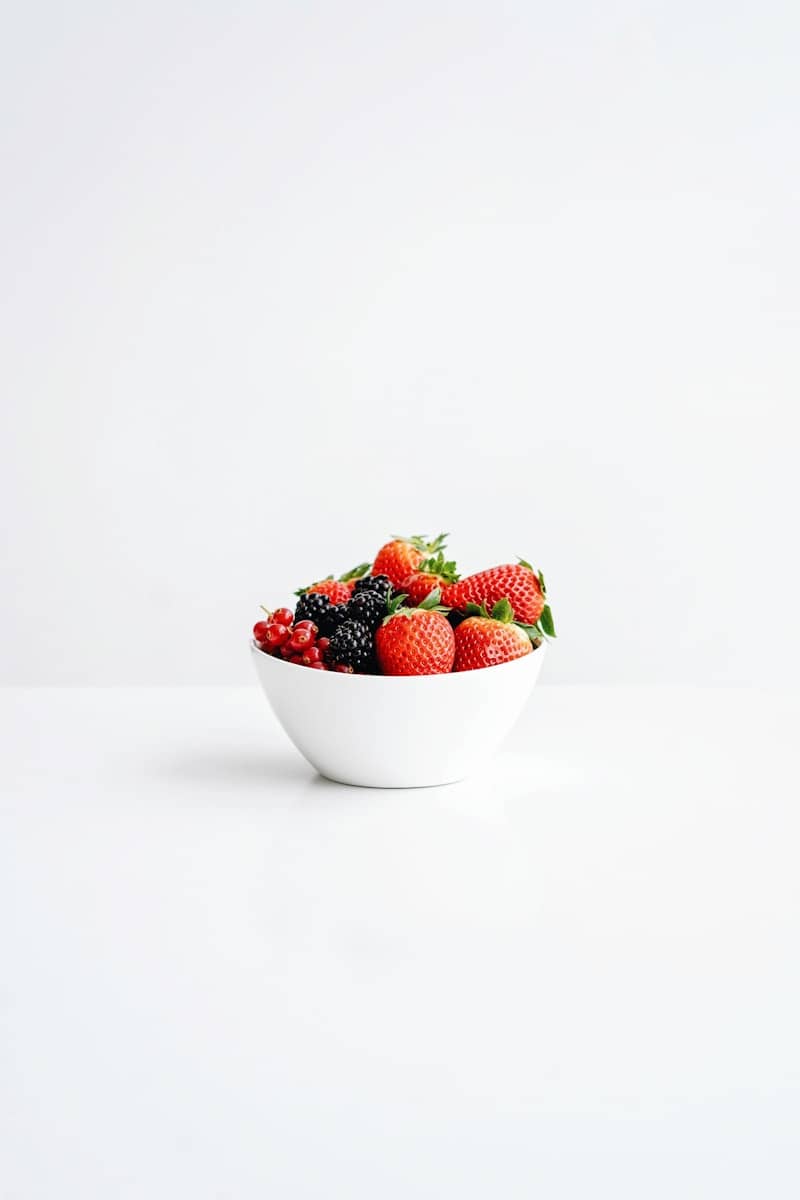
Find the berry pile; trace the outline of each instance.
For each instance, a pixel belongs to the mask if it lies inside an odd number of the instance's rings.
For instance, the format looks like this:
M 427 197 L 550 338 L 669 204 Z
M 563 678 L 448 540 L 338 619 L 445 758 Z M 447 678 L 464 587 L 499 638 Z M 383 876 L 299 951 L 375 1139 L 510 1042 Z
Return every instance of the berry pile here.
M 345 595 L 337 601 L 332 600 L 332 590 L 319 591 L 320 584 L 300 593 L 294 612 L 287 608 L 267 613 L 269 619 L 257 622 L 253 630 L 254 639 L 261 651 L 279 656 L 298 665 L 310 666 L 322 670 L 334 669 L 341 672 L 376 673 L 375 634 L 387 614 L 391 585 L 386 576 L 368 576 L 353 580 Z M 333 581 L 338 588 L 340 581 Z
M 553 617 L 546 599 L 544 576 L 525 561 L 497 566 L 460 579 L 454 562 L 444 559 L 444 537 L 434 539 L 394 537 L 381 548 L 372 564 L 364 563 L 336 579 L 330 576 L 298 591 L 295 609 L 277 608 L 255 624 L 252 635 L 259 650 L 294 664 L 343 673 L 398 675 L 438 674 L 498 665 L 532 653 L 545 638 L 555 637 Z
M 319 627 L 310 619 L 295 621 L 295 614 L 289 608 L 282 608 L 267 613 L 268 619 L 257 622 L 253 628 L 253 638 L 261 651 L 278 656 L 293 663 L 318 669 L 327 669 L 323 656 L 330 640 L 319 636 Z

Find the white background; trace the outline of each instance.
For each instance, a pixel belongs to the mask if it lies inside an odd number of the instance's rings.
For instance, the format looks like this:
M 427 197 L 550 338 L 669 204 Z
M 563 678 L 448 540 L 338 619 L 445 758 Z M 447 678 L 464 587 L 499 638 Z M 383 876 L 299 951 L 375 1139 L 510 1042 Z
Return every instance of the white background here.
M 2 682 L 233 682 L 249 680 L 244 644 L 259 601 L 279 602 L 292 587 L 370 556 L 388 533 L 447 530 L 466 570 L 523 554 L 545 568 L 562 639 L 546 666 L 549 682 L 786 682 L 797 669 L 796 462 L 800 167 L 797 4 L 641 3 L 90 4 L 19 4 L 6 12 L 0 47 L 2 470 Z

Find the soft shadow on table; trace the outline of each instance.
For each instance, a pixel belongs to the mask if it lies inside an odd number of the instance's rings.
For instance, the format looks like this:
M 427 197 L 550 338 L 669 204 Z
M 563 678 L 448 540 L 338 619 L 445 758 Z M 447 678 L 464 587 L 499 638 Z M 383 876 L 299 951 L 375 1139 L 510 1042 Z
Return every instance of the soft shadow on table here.
M 289 750 L 286 754 L 211 749 L 161 760 L 152 768 L 160 780 L 172 782 L 205 800 L 225 805 L 245 804 L 263 808 L 274 802 L 284 808 L 288 800 L 293 810 L 313 812 L 316 808 L 346 807 L 398 796 L 408 798 L 408 790 L 352 787 L 330 780 L 318 774 L 299 756 Z M 422 789 L 427 792 L 456 791 L 460 785 L 452 785 L 446 788 Z
M 443 794 L 457 794 L 466 786 L 462 782 L 419 788 L 399 788 L 367 787 L 340 783 L 315 773 L 308 779 L 300 801 L 305 808 L 312 809 L 316 805 L 329 805 L 333 799 L 339 802 L 359 802 L 368 800 L 372 804 L 382 801 L 391 802 L 401 798 L 408 805 L 413 797 L 432 797 Z
M 218 807 L 277 808 L 310 817 L 319 810 L 393 807 L 400 800 L 407 811 L 435 805 L 478 814 L 483 818 L 496 818 L 519 803 L 528 806 L 534 799 L 540 807 L 548 796 L 564 799 L 582 780 L 584 773 L 573 764 L 512 751 L 501 752 L 483 772 L 460 783 L 421 789 L 380 789 L 349 786 L 324 778 L 289 747 L 284 751 L 259 751 L 245 747 L 210 747 L 172 755 L 150 765 L 160 781 L 172 784 L 191 801 Z
M 154 769 L 160 778 L 191 786 L 196 785 L 204 790 L 224 788 L 239 792 L 249 792 L 262 796 L 272 788 L 284 790 L 288 787 L 307 785 L 314 776 L 312 769 L 294 754 L 269 754 L 244 751 L 225 751 L 217 749 L 208 749 L 177 756 L 160 761 Z
M 274 801 L 285 807 L 288 797 L 294 807 L 313 807 L 353 801 L 354 797 L 364 797 L 376 793 L 371 789 L 348 787 L 322 777 L 299 756 L 288 749 L 285 754 L 213 749 L 175 756 L 158 762 L 153 769 L 158 778 L 195 791 L 199 797 L 214 797 L 216 802 L 227 804 L 246 802 L 262 808 Z M 383 796 L 393 793 L 379 791 Z

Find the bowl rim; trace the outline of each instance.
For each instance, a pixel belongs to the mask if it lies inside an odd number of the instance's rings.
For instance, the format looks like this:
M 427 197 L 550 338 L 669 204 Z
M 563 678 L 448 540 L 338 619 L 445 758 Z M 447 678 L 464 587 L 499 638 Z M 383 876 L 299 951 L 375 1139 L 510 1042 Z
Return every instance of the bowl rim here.
M 314 670 L 307 667 L 303 667 L 303 674 L 323 678 L 345 680 L 359 679 L 369 686 L 385 686 L 386 681 L 408 685 L 422 681 L 430 682 L 434 686 L 441 686 L 439 681 L 457 679 L 475 675 L 484 670 L 500 671 L 519 670 L 522 664 L 530 664 L 536 655 L 540 662 L 546 651 L 547 644 L 544 640 L 539 647 L 534 647 L 531 653 L 507 662 L 461 672 L 449 672 L 421 675 L 374 675 Z M 269 655 L 260 650 L 255 640 L 251 638 L 249 644 L 251 652 L 256 658 L 287 669 L 300 670 L 299 666 L 285 660 L 280 656 Z

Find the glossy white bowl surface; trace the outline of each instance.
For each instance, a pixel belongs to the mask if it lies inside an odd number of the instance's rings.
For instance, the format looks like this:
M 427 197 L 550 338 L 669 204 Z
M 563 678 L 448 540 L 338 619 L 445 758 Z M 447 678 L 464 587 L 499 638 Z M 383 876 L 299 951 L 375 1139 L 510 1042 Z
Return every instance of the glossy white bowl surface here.
M 361 786 L 399 788 L 431 786 L 461 780 L 491 757 L 516 721 L 537 680 L 545 652 L 544 644 L 522 659 L 498 666 L 453 674 L 410 677 L 364 676 L 315 671 L 266 655 L 251 642 L 251 652 L 258 679 L 277 718 L 296 748 L 322 775 L 339 782 Z

